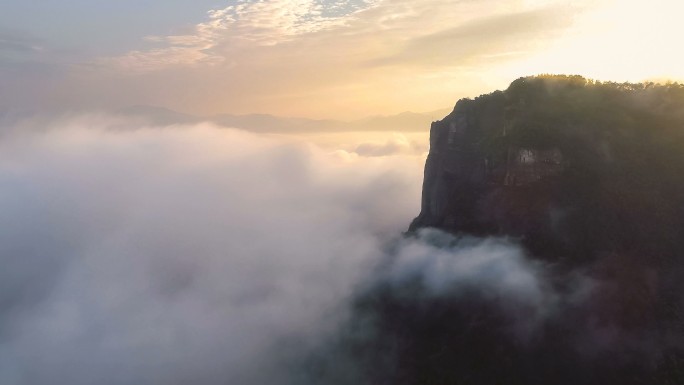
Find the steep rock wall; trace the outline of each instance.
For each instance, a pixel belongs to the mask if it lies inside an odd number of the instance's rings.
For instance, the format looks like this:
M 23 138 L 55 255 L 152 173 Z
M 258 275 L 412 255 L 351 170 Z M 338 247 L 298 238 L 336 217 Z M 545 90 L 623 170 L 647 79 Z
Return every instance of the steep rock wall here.
M 675 258 L 684 237 L 684 157 L 681 149 L 684 144 L 684 87 L 677 85 L 662 86 L 606 83 L 595 83 L 580 77 L 536 77 L 518 79 L 506 90 L 459 101 L 452 112 L 442 120 L 432 123 L 430 131 L 430 149 L 425 168 L 421 212 L 410 225 L 410 232 L 425 227 L 435 227 L 449 232 L 517 237 L 534 254 L 551 260 L 590 261 L 599 255 L 632 253 L 662 259 Z

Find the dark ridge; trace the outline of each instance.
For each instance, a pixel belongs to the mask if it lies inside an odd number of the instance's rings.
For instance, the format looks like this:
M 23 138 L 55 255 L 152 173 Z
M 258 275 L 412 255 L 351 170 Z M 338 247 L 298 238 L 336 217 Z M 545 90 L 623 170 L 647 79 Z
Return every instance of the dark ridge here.
M 434 228 L 458 237 L 468 234 L 484 238 L 494 236 L 515 239 L 532 262 L 542 266 L 545 295 L 552 299 L 540 321 L 529 321 L 531 333 L 522 336 L 512 330 L 525 306 L 492 295 L 489 286 L 449 287 L 438 295 L 430 294 L 418 272 L 415 279 L 396 284 L 385 272 L 397 261 L 390 251 L 387 263 L 373 272 L 352 302 L 350 319 L 322 352 L 307 362 L 312 383 L 329 384 L 456 385 L 684 385 L 684 118 L 684 86 L 677 84 L 644 84 L 596 82 L 579 76 L 536 76 L 516 79 L 507 90 L 459 101 L 451 114 L 431 126 L 430 152 L 426 162 L 421 214 L 411 223 L 409 236 L 400 242 L 425 242 L 425 228 Z M 455 245 L 453 258 L 461 258 Z
M 663 263 L 677 260 L 684 247 L 684 86 L 679 84 L 599 83 L 579 76 L 547 76 L 519 78 L 506 90 L 459 101 L 451 114 L 431 126 L 430 154 L 426 163 L 421 214 L 410 225 L 410 231 L 431 226 L 453 233 L 463 232 L 482 235 L 502 235 L 518 237 L 534 255 L 549 260 L 574 264 L 594 261 L 605 255 L 623 255 L 638 259 L 656 259 Z

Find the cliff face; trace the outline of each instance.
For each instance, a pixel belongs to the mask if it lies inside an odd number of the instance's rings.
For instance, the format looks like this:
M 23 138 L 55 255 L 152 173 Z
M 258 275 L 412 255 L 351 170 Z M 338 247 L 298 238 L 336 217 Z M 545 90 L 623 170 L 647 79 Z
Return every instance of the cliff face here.
M 426 163 L 421 214 L 411 223 L 411 231 L 430 226 L 456 234 L 477 234 L 485 237 L 450 237 L 435 231 L 400 239 L 427 259 L 421 259 L 392 245 L 388 260 L 372 273 L 374 277 L 354 298 L 348 322 L 338 340 L 340 352 L 359 361 L 361 378 L 350 383 L 410 385 L 497 384 L 520 385 L 684 384 L 684 121 L 684 86 L 674 85 L 596 83 L 576 76 L 546 76 L 517 79 L 507 90 L 459 101 L 451 114 L 431 126 L 431 148 Z M 524 253 L 516 246 L 513 253 L 494 251 L 487 234 L 519 238 Z M 347 361 L 324 351 L 334 369 Z M 315 383 L 340 383 L 316 379 Z M 317 373 L 326 373 L 324 364 Z
M 430 126 L 430 152 L 426 161 L 421 213 L 411 224 L 410 231 L 425 227 L 434 227 L 451 232 L 519 237 L 532 253 L 547 259 L 578 262 L 592 260 L 601 255 L 616 253 L 648 254 L 650 258 L 673 258 L 681 249 L 684 232 L 684 184 L 681 180 L 684 163 L 681 149 L 684 145 L 684 87 L 677 85 L 595 83 L 580 77 L 553 76 L 517 79 L 507 90 L 459 101 L 450 115 Z

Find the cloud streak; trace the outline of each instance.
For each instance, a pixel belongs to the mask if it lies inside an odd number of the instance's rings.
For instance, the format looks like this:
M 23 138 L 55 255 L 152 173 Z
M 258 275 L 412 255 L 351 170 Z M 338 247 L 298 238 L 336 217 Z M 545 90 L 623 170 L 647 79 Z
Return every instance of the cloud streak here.
M 98 50 L 66 55 L 17 51 L 19 42 L 12 42 L 11 57 L 33 57 L 33 62 L 63 69 L 49 79 L 34 80 L 39 72 L 23 68 L 26 60 L 12 67 L 12 74 L 0 74 L 5 92 L 0 95 L 3 105 L 20 108 L 96 108 L 115 109 L 138 104 L 157 105 L 197 115 L 262 113 L 323 119 L 353 120 L 376 114 L 392 115 L 407 111 L 427 111 L 452 105 L 455 100 L 507 86 L 514 78 L 539 73 L 577 73 L 605 80 L 681 79 L 680 52 L 672 47 L 682 27 L 675 17 L 682 5 L 666 0 L 650 4 L 624 4 L 611 0 L 590 1 L 534 0 L 507 1 L 499 0 L 465 1 L 352 0 L 338 1 L 306 0 L 241 1 L 209 11 L 203 22 L 182 26 L 166 35 L 142 36 L 135 47 L 108 46 L 104 40 Z M 20 85 L 35 83 L 27 92 Z
M 43 48 L 39 39 L 34 38 L 17 32 L 16 31 L 0 29 L 0 52 L 7 54 L 10 52 L 30 52 L 41 51 Z
M 403 44 L 402 52 L 390 57 L 376 59 L 376 63 L 394 62 L 400 64 L 406 62 L 434 64 L 433 54 L 441 52 L 447 60 L 464 60 L 473 54 L 473 47 L 477 47 L 477 51 L 494 52 L 502 46 L 496 42 L 517 42 L 517 46 L 524 46 L 527 40 L 540 40 L 539 32 L 568 27 L 573 9 L 555 4 L 541 8 L 496 11 L 497 1 L 487 1 L 495 10 L 480 20 L 462 16 L 460 12 L 472 12 L 473 5 L 448 3 L 433 0 L 428 4 L 417 4 L 401 1 L 352 1 L 328 2 L 317 0 L 271 0 L 259 2 L 245 2 L 208 12 L 208 20 L 195 26 L 192 34 L 146 37 L 147 42 L 163 45 L 162 47 L 144 51 L 132 51 L 122 57 L 105 59 L 103 63 L 110 62 L 130 70 L 159 70 L 168 66 L 223 63 L 237 51 L 261 46 L 266 47 L 320 35 L 331 43 L 330 39 L 340 33 L 348 39 L 365 40 L 381 31 L 387 38 Z M 445 23 L 444 12 L 454 17 L 451 25 Z M 412 33 L 422 24 L 422 34 Z M 384 47 L 383 51 L 375 53 L 382 55 L 389 47 Z M 332 28 L 336 34 L 327 35 Z M 409 40 L 403 43 L 407 35 Z
M 240 48 L 258 46 L 271 46 L 291 40 L 299 36 L 318 32 L 345 25 L 354 18 L 355 13 L 373 6 L 372 2 L 364 0 L 358 1 L 351 0 L 339 1 L 331 3 L 319 0 L 270 0 L 266 1 L 246 1 L 220 9 L 208 11 L 208 20 L 195 26 L 191 34 L 163 36 L 147 36 L 146 41 L 162 45 L 162 47 L 144 51 L 132 51 L 122 57 L 103 59 L 102 64 L 110 63 L 131 70 L 141 71 L 160 70 L 167 66 L 207 64 L 212 65 L 224 62 L 231 53 Z
M 77 81 L 83 84 L 76 92 L 90 94 L 97 83 L 97 94 L 107 93 L 116 101 L 120 90 L 136 95 L 135 103 L 160 105 L 197 114 L 224 112 L 245 113 L 262 112 L 280 115 L 343 119 L 347 120 L 380 113 L 394 114 L 409 110 L 432 110 L 440 106 L 447 106 L 478 82 L 466 70 L 478 71 L 514 60 L 548 46 L 561 30 L 567 29 L 584 9 L 581 5 L 568 6 L 560 2 L 530 3 L 489 0 L 479 2 L 431 0 L 423 2 L 396 0 L 333 2 L 308 0 L 290 1 L 271 0 L 259 2 L 250 1 L 209 12 L 207 20 L 182 34 L 146 37 L 150 48 L 131 51 L 123 55 L 99 58 L 92 65 L 88 77 Z M 155 102 L 141 101 L 142 96 Z
M 554 34 L 567 28 L 572 23 L 572 12 L 566 7 L 556 5 L 544 8 L 487 17 L 465 22 L 458 26 L 408 40 L 399 52 L 391 56 L 374 60 L 371 64 L 382 66 L 391 65 L 406 65 L 412 63 L 416 65 L 434 67 L 470 64 L 486 56 L 504 58 L 513 54 L 520 55 L 533 48 L 536 43 L 551 38 Z

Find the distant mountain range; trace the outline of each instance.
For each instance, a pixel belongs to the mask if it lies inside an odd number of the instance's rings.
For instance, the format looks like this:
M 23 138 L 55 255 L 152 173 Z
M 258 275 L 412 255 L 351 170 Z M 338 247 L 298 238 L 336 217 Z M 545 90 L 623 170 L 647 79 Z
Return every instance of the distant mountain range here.
M 116 111 L 117 114 L 136 117 L 150 124 L 160 125 L 183 124 L 188 124 L 206 121 L 215 123 L 222 126 L 238 128 L 255 132 L 276 133 L 321 131 L 326 132 L 361 131 L 386 131 L 409 132 L 425 131 L 429 129 L 431 122 L 441 119 L 449 113 L 451 109 L 444 109 L 423 113 L 404 112 L 396 115 L 368 117 L 364 119 L 348 121 L 282 117 L 265 114 L 248 114 L 244 115 L 224 114 L 209 116 L 198 116 L 182 113 L 161 107 L 139 105 L 125 108 Z

